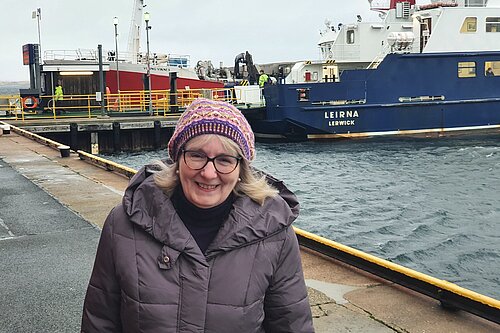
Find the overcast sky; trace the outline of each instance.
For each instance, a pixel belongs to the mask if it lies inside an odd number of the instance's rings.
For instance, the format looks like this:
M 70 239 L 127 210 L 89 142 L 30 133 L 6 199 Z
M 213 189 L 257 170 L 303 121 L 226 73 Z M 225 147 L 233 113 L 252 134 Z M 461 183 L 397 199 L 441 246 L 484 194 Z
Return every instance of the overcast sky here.
M 325 18 L 336 24 L 354 22 L 358 13 L 366 20 L 378 21 L 377 14 L 369 10 L 368 0 L 301 0 L 257 0 L 249 1 L 227 0 L 145 0 L 145 11 L 150 12 L 150 52 L 173 54 L 189 54 L 193 66 L 199 60 L 210 60 L 217 68 L 222 61 L 225 66 L 232 66 L 237 54 L 247 51 L 252 55 L 255 63 L 320 59 L 317 44 L 320 30 L 324 28 Z M 0 81 L 16 81 L 29 80 L 28 68 L 22 64 L 22 45 L 38 42 L 37 20 L 32 18 L 32 10 L 42 8 L 41 33 L 42 51 L 53 50 L 97 49 L 97 44 L 102 44 L 104 50 L 113 50 L 115 46 L 113 17 L 119 17 L 118 34 L 119 50 L 126 51 L 134 0 L 2 0 L 2 9 L 0 13 L 1 54 L 0 63 Z M 142 28 L 141 50 L 146 51 L 146 42 L 144 24 Z

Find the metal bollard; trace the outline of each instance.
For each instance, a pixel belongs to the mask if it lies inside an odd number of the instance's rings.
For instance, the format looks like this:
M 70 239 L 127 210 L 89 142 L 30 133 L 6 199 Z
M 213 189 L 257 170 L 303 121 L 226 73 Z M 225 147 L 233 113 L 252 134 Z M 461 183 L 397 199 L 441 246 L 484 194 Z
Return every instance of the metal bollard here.
M 65 145 L 59 145 L 58 148 L 60 152 L 62 158 L 65 158 L 70 156 L 70 147 Z

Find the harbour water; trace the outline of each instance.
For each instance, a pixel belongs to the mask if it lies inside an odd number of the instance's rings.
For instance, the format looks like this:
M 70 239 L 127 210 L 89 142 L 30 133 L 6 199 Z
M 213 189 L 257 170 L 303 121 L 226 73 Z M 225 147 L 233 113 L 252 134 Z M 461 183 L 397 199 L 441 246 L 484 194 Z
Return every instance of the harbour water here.
M 26 89 L 30 87 L 30 83 L 28 82 L 21 81 L 17 82 L 12 82 L 0 81 L 0 95 L 15 95 L 19 94 L 19 89 Z
M 344 141 L 266 144 L 258 143 L 255 166 L 283 180 L 297 195 L 301 203 L 301 213 L 295 225 L 303 229 L 405 266 L 500 300 L 500 136 L 490 135 L 453 138 L 416 139 L 377 139 Z M 112 154 L 104 157 L 136 169 L 153 160 L 166 157 L 167 151 L 161 150 L 152 152 Z

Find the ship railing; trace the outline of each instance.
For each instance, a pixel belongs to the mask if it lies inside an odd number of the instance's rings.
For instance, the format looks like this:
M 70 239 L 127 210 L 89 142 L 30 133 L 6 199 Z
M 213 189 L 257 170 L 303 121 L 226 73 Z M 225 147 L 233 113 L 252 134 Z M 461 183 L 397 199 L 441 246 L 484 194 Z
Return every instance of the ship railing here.
M 43 59 L 46 61 L 55 61 L 60 60 L 65 61 L 69 60 L 88 61 L 98 61 L 98 54 L 97 50 L 91 49 L 75 49 L 73 50 L 48 50 L 44 51 L 44 55 Z M 119 53 L 119 62 L 137 62 L 137 56 L 127 52 L 122 52 L 124 53 Z M 116 61 L 116 50 L 103 50 L 103 54 L 102 57 L 103 61 Z
M 367 69 L 376 69 L 378 66 L 382 61 L 385 58 L 386 54 L 387 53 L 382 53 L 378 55 L 377 55 L 367 67 Z
M 389 52 L 391 47 L 388 42 L 382 49 L 378 55 L 377 53 L 377 55 L 367 67 L 367 69 L 375 69 L 378 67 L 385 57 Z
M 154 53 L 150 55 L 150 62 L 152 66 L 167 67 L 171 67 L 186 68 L 190 66 L 190 59 L 189 55 L 173 54 L 164 54 Z M 124 60 L 128 60 L 134 63 L 147 64 L 147 53 L 139 53 L 135 55 L 130 53 L 125 55 L 123 58 L 120 52 L 119 57 L 120 61 Z
M 219 89 L 192 89 L 178 90 L 174 93 L 169 90 L 151 90 L 151 98 L 152 112 L 156 115 L 166 115 L 173 110 L 185 109 L 186 107 L 197 98 L 203 97 L 205 98 L 225 101 L 234 104 L 236 103 L 236 96 L 233 88 L 221 88 Z M 149 112 L 149 91 L 120 91 L 119 93 L 107 94 L 107 112 Z
M 385 11 L 390 9 L 390 0 L 373 0 L 375 1 L 370 1 L 370 10 L 377 11 Z
M 75 61 L 99 61 L 97 50 L 91 49 L 75 49 L 73 50 L 45 50 L 43 59 L 46 61 L 66 61 L 70 60 Z M 186 68 L 190 66 L 190 56 L 182 54 L 166 54 L 152 53 L 150 56 L 150 63 L 154 66 L 164 66 Z M 147 53 L 118 52 L 118 61 L 123 62 L 141 64 L 147 64 Z M 105 62 L 116 62 L 116 50 L 103 50 L 102 59 Z
M 4 117 L 10 114 L 14 114 L 21 111 L 21 99 L 19 95 L 0 95 L 0 117 Z
M 366 99 L 354 99 L 352 100 L 338 100 L 326 101 L 312 102 L 311 105 L 318 106 L 322 106 L 329 105 L 333 106 L 344 105 L 359 105 L 366 104 Z
M 419 5 L 416 10 L 423 10 L 432 9 L 440 7 L 457 7 L 458 5 L 457 1 L 453 0 L 449 1 L 433 1 L 429 4 Z M 465 4 L 465 7 L 485 7 L 486 5 L 486 1 L 478 2 L 477 1 L 472 4 Z
M 91 49 L 75 49 L 73 50 L 45 50 L 43 59 L 46 61 L 55 61 L 59 60 L 64 61 L 72 60 L 74 61 L 78 60 L 79 61 L 98 61 L 98 54 L 97 50 Z M 119 53 L 119 62 L 133 62 L 137 63 L 138 56 L 128 52 Z M 102 59 L 105 62 L 112 62 L 116 61 L 116 50 L 103 50 Z
M 403 97 L 399 97 L 398 101 L 404 103 L 413 102 L 420 102 L 439 101 L 443 101 L 445 100 L 445 96 L 441 95 L 437 96 L 421 96 Z
M 97 50 L 89 49 L 75 49 L 73 50 L 46 50 L 44 53 L 44 60 L 88 60 L 97 61 L 98 59 Z
M 54 95 L 44 95 L 37 99 L 35 106 L 30 106 L 19 95 L 5 96 L 0 96 L 0 118 L 18 120 L 35 119 L 87 118 L 95 118 L 105 114 L 111 116 L 148 116 L 152 115 L 165 116 L 185 109 L 191 102 L 200 97 L 228 102 L 237 105 L 237 100 L 234 88 L 222 88 L 218 89 L 190 89 L 173 92 L 169 90 L 136 91 L 123 91 L 105 94 L 101 102 L 95 94 L 70 95 L 66 93 L 61 100 Z M 149 110 L 150 98 L 152 110 Z
M 150 60 L 152 65 L 160 65 L 174 67 L 185 68 L 190 66 L 190 59 L 189 55 L 171 54 L 160 54 L 154 53 L 150 55 Z M 141 60 L 142 58 L 142 63 L 147 63 L 147 59 L 146 54 L 142 53 L 144 54 L 140 54 Z
M 127 52 L 119 52 L 118 55 L 118 61 L 121 62 L 133 63 L 137 63 L 138 55 L 133 53 Z M 114 50 L 103 50 L 103 61 L 114 62 L 116 61 L 116 51 Z

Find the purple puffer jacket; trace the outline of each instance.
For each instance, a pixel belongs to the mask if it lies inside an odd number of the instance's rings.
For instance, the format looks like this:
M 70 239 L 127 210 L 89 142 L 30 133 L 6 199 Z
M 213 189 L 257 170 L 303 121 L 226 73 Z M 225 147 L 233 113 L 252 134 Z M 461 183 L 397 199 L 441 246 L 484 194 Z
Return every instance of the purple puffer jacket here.
M 108 217 L 103 228 L 92 273 L 85 300 L 82 323 L 82 332 L 193 332 L 220 333 L 285 332 L 314 332 L 309 304 L 302 270 L 298 243 L 291 225 L 298 215 L 299 205 L 294 195 L 279 181 L 273 185 L 281 191 L 279 196 L 269 199 L 261 206 L 246 197 L 240 197 L 235 201 L 233 210 L 204 255 L 176 213 L 169 198 L 156 186 L 150 173 L 143 169 L 132 179 L 121 204 L 114 208 Z

